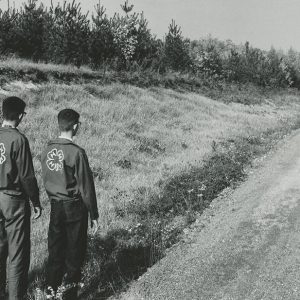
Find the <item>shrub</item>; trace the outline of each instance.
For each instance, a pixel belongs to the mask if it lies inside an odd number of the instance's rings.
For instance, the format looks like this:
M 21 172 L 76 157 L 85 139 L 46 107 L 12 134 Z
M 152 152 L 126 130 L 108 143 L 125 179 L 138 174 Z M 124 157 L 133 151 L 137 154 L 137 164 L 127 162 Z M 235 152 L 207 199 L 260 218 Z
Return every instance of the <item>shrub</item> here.
M 194 64 L 196 72 L 200 72 L 205 75 L 211 77 L 216 77 L 214 76 L 222 77 L 223 73 L 222 61 L 220 56 L 213 45 L 202 51 L 196 55 Z
M 117 56 L 121 63 L 123 63 L 126 68 L 127 63 L 132 60 L 136 49 L 137 42 L 136 29 L 138 22 L 139 14 L 135 13 L 129 13 L 133 10 L 133 5 L 129 5 L 127 0 L 126 0 L 124 4 L 125 5 L 121 5 L 122 9 L 125 14 L 124 17 L 117 13 L 111 20 L 111 23 L 113 35 L 113 40 L 117 50 Z
M 227 59 L 225 58 L 224 69 L 225 78 L 230 81 L 245 83 L 251 82 L 264 87 L 285 87 L 293 85 L 293 69 L 289 63 L 283 59 L 285 58 L 273 48 L 269 51 L 263 51 L 257 48 L 252 48 L 249 43 L 247 41 L 242 49 L 235 48 L 231 49 Z

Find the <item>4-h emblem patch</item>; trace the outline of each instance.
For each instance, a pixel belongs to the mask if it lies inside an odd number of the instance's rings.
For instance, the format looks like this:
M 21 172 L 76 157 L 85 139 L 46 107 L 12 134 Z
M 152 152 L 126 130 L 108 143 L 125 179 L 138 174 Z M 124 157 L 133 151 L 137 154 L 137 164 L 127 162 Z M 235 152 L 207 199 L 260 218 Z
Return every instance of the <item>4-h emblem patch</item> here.
M 5 147 L 3 143 L 0 143 L 0 164 L 3 164 L 4 163 L 6 159 L 5 152 L 5 150 L 6 152 Z
M 64 155 L 62 150 L 58 150 L 54 148 L 47 154 L 47 159 L 46 163 L 48 168 L 52 171 L 58 171 L 63 169 L 63 165 Z

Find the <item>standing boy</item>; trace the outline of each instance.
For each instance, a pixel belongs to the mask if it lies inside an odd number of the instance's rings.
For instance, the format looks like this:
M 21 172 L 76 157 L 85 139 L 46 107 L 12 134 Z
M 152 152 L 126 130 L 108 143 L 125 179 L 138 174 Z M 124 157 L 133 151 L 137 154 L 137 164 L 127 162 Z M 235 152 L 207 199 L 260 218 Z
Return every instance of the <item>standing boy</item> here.
M 75 111 L 71 109 L 64 109 L 58 113 L 58 123 L 60 131 L 60 137 L 49 142 L 47 147 L 42 155 L 42 165 L 44 185 L 51 203 L 51 212 L 48 236 L 48 247 L 49 255 L 47 273 L 47 283 L 48 287 L 47 292 L 48 299 L 52 299 L 60 285 L 72 287 L 67 291 L 64 299 L 71 299 L 73 300 L 77 298 L 77 285 L 81 278 L 81 268 L 85 257 L 88 221 L 88 213 L 89 211 L 91 222 L 91 227 L 94 227 L 94 232 L 96 232 L 98 225 L 98 213 L 95 189 L 92 174 L 85 151 L 77 145 L 73 143 L 73 138 L 76 134 L 80 124 L 79 119 L 80 115 Z
M 0 299 L 4 299 L 5 295 L 6 277 L 6 265 L 7 257 L 9 257 L 8 274 L 8 288 L 10 300 L 18 300 L 23 299 L 27 288 L 27 281 L 30 258 L 30 209 L 29 198 L 33 205 L 35 214 L 34 218 L 38 218 L 41 214 L 41 208 L 39 198 L 39 191 L 35 177 L 31 154 L 27 138 L 16 129 L 22 120 L 25 114 L 25 102 L 17 97 L 8 97 L 2 102 L 3 123 L 0 129 Z

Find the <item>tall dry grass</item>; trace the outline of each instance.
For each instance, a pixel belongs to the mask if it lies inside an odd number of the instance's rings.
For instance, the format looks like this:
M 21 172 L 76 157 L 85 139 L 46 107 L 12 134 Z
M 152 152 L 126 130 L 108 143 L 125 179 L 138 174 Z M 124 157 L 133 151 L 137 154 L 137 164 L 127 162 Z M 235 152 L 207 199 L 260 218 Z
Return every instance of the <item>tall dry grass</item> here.
M 115 84 L 100 86 L 95 84 L 73 85 L 60 85 L 53 83 L 47 83 L 34 90 L 21 90 L 15 93 L 24 99 L 28 104 L 28 113 L 20 128 L 29 138 L 34 158 L 34 164 L 41 189 L 42 202 L 44 209 L 42 218 L 32 223 L 32 259 L 30 277 L 31 289 L 42 286 L 44 278 L 44 266 L 47 255 L 47 229 L 49 218 L 49 204 L 42 185 L 41 177 L 40 154 L 49 139 L 55 138 L 58 134 L 56 117 L 59 110 L 68 107 L 80 111 L 82 126 L 75 142 L 85 148 L 95 175 L 95 180 L 100 216 L 100 228 L 97 237 L 104 237 L 111 230 L 128 230 L 128 228 L 136 228 L 141 217 L 131 212 L 132 203 L 138 204 L 138 207 L 149 207 L 154 195 L 159 196 L 162 192 L 163 182 L 195 166 L 201 165 L 205 156 L 211 152 L 212 144 L 225 140 L 257 135 L 267 131 L 293 126 L 299 118 L 300 107 L 297 97 L 289 94 L 282 94 L 273 102 L 269 100 L 260 105 L 246 105 L 234 103 L 224 104 L 193 93 L 182 93 L 160 88 L 143 89 L 127 85 Z M 85 273 L 85 284 L 98 281 L 95 277 L 99 275 L 102 256 L 95 251 L 91 256 L 92 263 L 88 264 Z M 92 285 L 96 289 L 101 289 L 101 283 Z

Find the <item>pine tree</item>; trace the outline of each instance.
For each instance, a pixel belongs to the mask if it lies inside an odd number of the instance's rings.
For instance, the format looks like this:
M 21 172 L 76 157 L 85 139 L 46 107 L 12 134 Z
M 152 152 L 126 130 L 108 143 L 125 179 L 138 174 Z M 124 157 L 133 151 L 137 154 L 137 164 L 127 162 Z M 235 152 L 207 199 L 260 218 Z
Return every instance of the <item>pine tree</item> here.
M 95 7 L 95 14 L 92 15 L 92 26 L 89 44 L 90 44 L 90 55 L 92 64 L 97 67 L 106 62 L 112 59 L 115 54 L 114 38 L 113 33 L 111 27 L 110 21 L 107 17 L 106 13 L 106 9 L 101 5 L 100 1 Z
M 90 26 L 88 18 L 88 13 L 82 15 L 80 3 L 76 4 L 75 0 L 71 3 L 64 1 L 63 5 L 58 4 L 55 8 L 51 2 L 47 27 L 48 33 L 48 37 L 45 43 L 47 43 L 47 56 L 49 60 L 66 64 L 70 63 L 79 67 L 84 63 L 88 62 Z
M 1 10 L 0 11 L 0 53 L 3 54 L 15 53 L 16 47 L 15 43 L 16 39 L 16 29 L 15 31 L 18 15 L 17 11 L 14 9 L 9 9 L 5 11 Z
M 43 43 L 45 32 L 45 12 L 43 4 L 37 5 L 37 0 L 28 0 L 28 2 L 24 4 L 18 16 L 15 28 L 16 38 L 16 50 L 17 54 L 21 57 L 37 60 L 42 58 L 44 54 L 44 47 Z
M 122 5 L 121 6 L 122 10 L 127 14 L 133 10 L 134 5 L 129 5 L 128 0 L 126 0 L 124 4 Z
M 191 61 L 186 43 L 184 41 L 182 34 L 181 27 L 176 24 L 173 19 L 169 27 L 169 31 L 165 39 L 165 60 L 167 65 L 174 70 L 178 71 L 182 71 L 188 69 L 191 63 Z
M 152 60 L 157 59 L 158 54 L 157 43 L 155 39 L 151 34 L 150 30 L 148 27 L 148 22 L 145 17 L 143 13 L 140 13 L 136 28 L 136 41 L 135 52 L 133 56 L 133 60 L 139 63 L 144 65 L 144 67 L 148 67 L 151 63 Z

